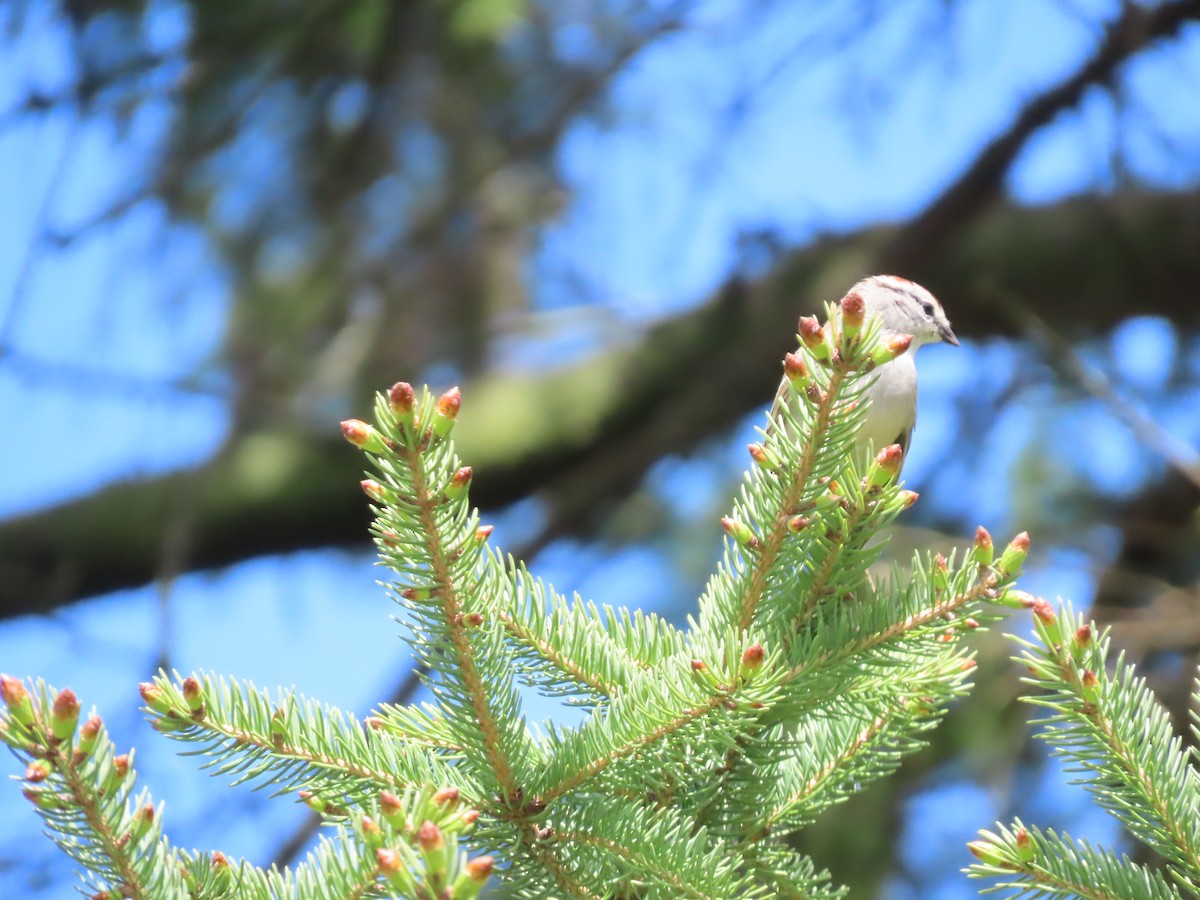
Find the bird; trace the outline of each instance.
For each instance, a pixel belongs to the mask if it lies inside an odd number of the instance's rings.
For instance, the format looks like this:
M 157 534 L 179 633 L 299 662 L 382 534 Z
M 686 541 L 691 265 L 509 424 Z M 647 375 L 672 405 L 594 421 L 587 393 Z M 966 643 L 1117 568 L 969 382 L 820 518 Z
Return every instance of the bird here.
M 958 347 L 959 342 L 941 304 L 931 292 L 917 283 L 896 275 L 874 275 L 857 282 L 848 293 L 862 296 L 867 317 L 877 319 L 881 325 L 880 338 L 884 341 L 899 335 L 910 335 L 911 343 L 903 353 L 874 370 L 877 376 L 862 396 L 869 405 L 856 439 L 856 453 L 861 469 L 874 453 L 892 444 L 898 444 L 906 456 L 916 421 L 917 403 L 917 372 L 914 356 L 918 348 L 925 344 L 943 342 Z M 787 395 L 786 378 L 769 418 L 774 422 L 779 405 Z

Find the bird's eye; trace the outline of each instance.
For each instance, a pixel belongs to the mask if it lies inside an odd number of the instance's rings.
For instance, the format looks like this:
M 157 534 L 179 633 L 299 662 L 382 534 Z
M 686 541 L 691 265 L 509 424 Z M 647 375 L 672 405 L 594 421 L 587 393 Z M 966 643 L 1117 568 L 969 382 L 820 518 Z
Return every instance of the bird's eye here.
M 924 300 L 921 305 L 924 312 L 927 316 L 932 317 L 934 314 L 934 305 L 930 302 Z

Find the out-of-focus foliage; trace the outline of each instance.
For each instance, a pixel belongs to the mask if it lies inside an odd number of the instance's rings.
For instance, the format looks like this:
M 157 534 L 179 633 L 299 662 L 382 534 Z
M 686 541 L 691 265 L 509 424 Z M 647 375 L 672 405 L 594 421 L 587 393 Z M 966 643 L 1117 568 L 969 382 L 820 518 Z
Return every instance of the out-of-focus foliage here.
M 121 278 L 95 295 L 38 291 L 36 275 L 96 246 L 118 247 L 131 222 L 156 236 L 115 268 L 155 274 L 146 328 L 187 341 L 189 302 L 219 307 L 221 336 L 150 388 L 177 398 L 214 397 L 228 423 L 209 460 L 177 473 L 107 483 L 80 497 L 0 524 L 0 616 L 51 610 L 79 599 L 290 550 L 355 544 L 364 532 L 361 503 L 342 487 L 356 474 L 330 424 L 362 404 L 371 386 L 401 378 L 472 382 L 460 440 L 478 467 L 474 496 L 487 507 L 538 497 L 529 552 L 563 537 L 644 546 L 676 574 L 697 578 L 712 562 L 706 527 L 725 505 L 729 431 L 766 402 L 795 316 L 837 296 L 860 275 L 886 268 L 923 281 L 942 298 L 967 346 L 923 367 L 923 402 L 908 479 L 924 496 L 915 525 L 957 535 L 968 513 L 999 527 L 1030 527 L 1046 550 L 1031 575 L 1082 602 L 1094 591 L 1100 619 L 1122 619 L 1114 639 L 1151 658 L 1150 676 L 1189 674 L 1200 643 L 1197 602 L 1200 307 L 1199 115 L 1178 87 L 1195 83 L 1200 2 L 987 4 L 955 0 L 742 3 L 657 0 L 155 0 L 16 0 L 1 12 L 10 66 L 0 137 L 40 123 L 64 133 L 62 159 L 14 272 L 0 317 L 0 375 L 32 388 L 66 384 L 75 397 L 141 400 L 143 348 L 108 349 L 105 327 L 132 303 Z M 930 862 L 918 842 L 898 786 L 855 799 L 846 821 L 870 808 L 878 833 L 827 831 L 835 875 L 861 893 L 879 886 L 924 897 L 955 856 Z M 975 705 L 952 713 L 936 751 L 903 769 L 925 791 L 954 779 L 940 761 L 967 747 L 955 773 L 1019 791 L 1038 768 L 1004 750 L 1020 746 L 1020 716 Z M 95 322 L 96 341 L 38 358 L 31 321 Z M 98 181 L 95 144 L 122 170 L 117 189 L 58 193 L 71 176 Z M 1055 56 L 1023 15 L 1040 16 L 1074 42 Z M 154 432 L 169 447 L 155 472 L 179 464 L 181 437 Z M 1013 26 L 1023 28 L 1020 55 L 991 53 Z M 1016 689 L 1001 679 L 982 681 L 979 693 L 1004 702 Z M 614 275 L 632 258 L 659 278 Z M 674 206 L 682 223 L 668 237 L 662 207 Z M 985 647 L 981 665 L 1002 666 L 1003 649 Z M 938 536 L 899 534 L 896 543 L 932 544 Z M 629 247 L 665 248 L 649 264 Z

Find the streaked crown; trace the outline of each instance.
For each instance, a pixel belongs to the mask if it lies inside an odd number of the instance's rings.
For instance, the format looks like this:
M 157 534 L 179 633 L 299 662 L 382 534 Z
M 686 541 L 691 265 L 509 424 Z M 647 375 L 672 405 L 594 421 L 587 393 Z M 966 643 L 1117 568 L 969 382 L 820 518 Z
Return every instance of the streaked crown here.
M 943 341 L 957 346 L 959 342 L 940 303 L 927 289 L 916 283 L 901 277 L 892 275 L 875 275 L 862 280 L 850 290 L 863 296 L 867 314 L 879 317 L 885 334 L 910 334 L 913 339 L 912 346 L 914 350 L 923 344 Z

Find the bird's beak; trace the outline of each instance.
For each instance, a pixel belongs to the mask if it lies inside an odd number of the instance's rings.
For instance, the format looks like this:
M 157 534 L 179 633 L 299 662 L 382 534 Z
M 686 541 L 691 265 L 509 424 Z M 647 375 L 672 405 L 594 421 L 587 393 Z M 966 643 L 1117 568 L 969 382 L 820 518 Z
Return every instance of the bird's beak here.
M 938 329 L 941 340 L 954 346 L 959 346 L 960 342 L 959 341 L 948 324 L 944 326 L 939 325 Z

